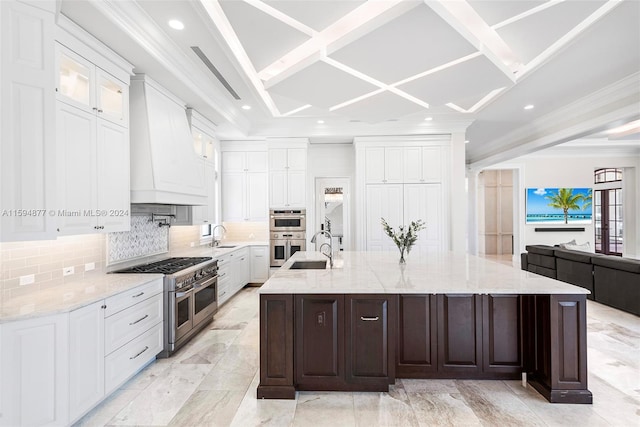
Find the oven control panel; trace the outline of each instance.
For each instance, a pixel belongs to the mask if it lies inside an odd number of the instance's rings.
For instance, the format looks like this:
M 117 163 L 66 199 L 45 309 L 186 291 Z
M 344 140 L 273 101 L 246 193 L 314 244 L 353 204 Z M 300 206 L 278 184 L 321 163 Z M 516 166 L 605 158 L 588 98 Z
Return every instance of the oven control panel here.
M 283 240 L 290 239 L 294 239 L 298 240 L 301 239 L 305 239 L 305 233 L 303 232 L 278 232 L 276 233 L 271 233 L 271 239 Z

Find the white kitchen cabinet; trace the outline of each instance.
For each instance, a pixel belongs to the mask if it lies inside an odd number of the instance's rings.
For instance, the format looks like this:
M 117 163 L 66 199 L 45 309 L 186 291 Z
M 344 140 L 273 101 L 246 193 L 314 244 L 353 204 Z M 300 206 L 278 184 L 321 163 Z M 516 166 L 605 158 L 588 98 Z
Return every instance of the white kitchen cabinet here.
M 192 225 L 212 224 L 217 222 L 216 217 L 216 173 L 215 164 L 208 161 L 205 165 L 205 181 L 207 201 L 207 205 L 201 206 L 192 206 Z
M 52 426 L 67 425 L 69 420 L 69 332 L 68 313 L 0 324 L 0 373 L 0 426 Z
M 56 187 L 55 106 L 54 25 L 55 1 L 41 1 L 37 6 L 15 1 L 0 1 L 0 100 L 0 172 L 0 204 L 5 213 L 0 218 L 0 241 L 18 241 L 52 239 L 56 237 L 55 217 L 48 213 L 56 207 L 55 195 Z
M 403 213 L 403 184 L 367 184 L 366 189 L 366 250 L 377 251 L 397 251 L 396 245 L 385 233 L 381 224 L 381 219 L 384 218 L 390 226 L 397 230 L 398 225 L 402 225 L 404 220 Z
M 234 282 L 233 288 L 234 294 L 241 290 L 245 286 L 250 282 L 251 269 L 250 252 L 249 248 L 244 248 L 236 251 L 234 265 Z
M 57 115 L 58 215 L 58 229 L 61 235 L 106 232 L 126 231 L 130 228 L 129 167 L 129 137 L 127 129 L 98 117 L 93 114 L 62 102 L 57 101 Z
M 307 148 L 269 148 L 269 204 L 271 208 L 296 207 L 304 208 L 306 205 L 306 190 Z
M 257 221 L 266 220 L 268 216 L 267 193 L 267 153 L 263 151 L 222 151 L 222 215 L 224 221 Z
M 372 147 L 365 149 L 365 183 L 403 183 L 403 147 Z
M 428 184 L 404 184 L 404 219 L 403 223 L 408 226 L 410 222 L 418 219 L 422 219 L 427 227 L 419 232 L 417 242 L 411 251 L 411 255 L 423 255 L 429 253 L 443 251 L 447 250 L 443 237 L 443 233 L 447 226 L 444 220 L 443 211 L 443 206 L 440 202 L 443 197 L 441 183 L 434 183 Z
M 163 284 L 162 279 L 156 279 L 148 283 L 106 299 L 104 305 L 105 327 L 104 331 L 105 341 L 105 359 L 104 363 L 105 393 L 109 394 L 152 360 L 163 348 Z
M 269 276 L 269 246 L 251 246 L 250 251 L 250 271 L 251 273 L 249 283 L 263 283 L 267 281 Z
M 429 183 L 442 182 L 443 179 L 442 172 L 443 165 L 446 160 L 443 151 L 441 147 L 436 146 L 434 147 L 405 147 L 403 150 L 403 183 Z
M 105 354 L 104 311 L 104 301 L 102 300 L 85 307 L 80 308 L 69 313 L 69 411 L 71 423 L 76 421 L 105 397 L 104 382 L 104 358 Z
M 128 128 L 129 109 L 129 84 L 123 82 L 71 50 L 56 42 L 56 54 L 57 68 L 56 91 L 58 100 L 67 103 L 104 119 Z

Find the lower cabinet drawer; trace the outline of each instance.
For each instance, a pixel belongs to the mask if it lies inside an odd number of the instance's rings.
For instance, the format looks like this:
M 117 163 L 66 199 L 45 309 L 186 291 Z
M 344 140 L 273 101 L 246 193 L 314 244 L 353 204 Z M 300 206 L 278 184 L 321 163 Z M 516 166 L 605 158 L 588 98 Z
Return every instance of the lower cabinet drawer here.
M 224 279 L 218 282 L 218 305 L 222 304 L 229 299 L 232 294 L 229 284 L 230 284 L 230 280 L 226 279 Z
M 105 300 L 106 307 L 104 311 L 104 316 L 107 317 L 112 315 L 138 303 L 147 299 L 151 296 L 163 293 L 163 280 L 159 278 L 148 283 L 110 297 Z
M 163 332 L 162 323 L 159 323 L 132 341 L 105 357 L 105 394 L 109 394 L 126 380 L 136 373 L 140 369 L 157 355 L 163 348 Z
M 163 322 L 163 298 L 161 293 L 115 314 L 105 319 L 105 354 L 109 354 L 150 328 L 153 325 Z

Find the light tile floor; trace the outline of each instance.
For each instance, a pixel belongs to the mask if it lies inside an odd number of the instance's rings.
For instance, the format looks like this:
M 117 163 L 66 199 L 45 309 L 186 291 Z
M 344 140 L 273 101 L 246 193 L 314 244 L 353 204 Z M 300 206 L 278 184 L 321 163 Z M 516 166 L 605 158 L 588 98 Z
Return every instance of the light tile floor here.
M 588 350 L 589 388 L 595 397 L 593 405 L 550 404 L 530 387 L 524 388 L 519 381 L 427 380 L 397 380 L 388 393 L 299 392 L 296 400 L 256 400 L 256 393 L 259 377 L 259 309 L 257 288 L 246 288 L 220 309 L 211 325 L 171 358 L 158 360 L 150 365 L 76 424 L 80 426 L 234 426 L 242 427 L 263 425 L 284 426 L 472 426 L 640 426 L 640 318 L 590 301 L 588 305 Z

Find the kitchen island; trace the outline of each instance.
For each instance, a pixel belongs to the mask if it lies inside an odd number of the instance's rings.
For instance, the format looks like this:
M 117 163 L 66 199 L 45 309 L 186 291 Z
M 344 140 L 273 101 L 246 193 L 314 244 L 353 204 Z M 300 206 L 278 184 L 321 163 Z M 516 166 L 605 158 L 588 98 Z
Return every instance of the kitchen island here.
M 295 399 L 295 390 L 386 391 L 396 378 L 452 379 L 520 379 L 525 372 L 528 382 L 552 403 L 592 403 L 592 394 L 587 388 L 586 331 L 586 298 L 588 290 L 473 256 L 442 253 L 410 258 L 406 264 L 398 264 L 398 254 L 373 252 L 341 252 L 332 269 L 294 269 L 304 264 L 299 261 L 316 261 L 326 259 L 319 252 L 298 252 L 260 288 L 260 382 L 257 392 L 258 398 Z

